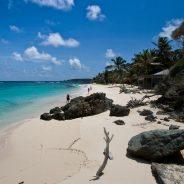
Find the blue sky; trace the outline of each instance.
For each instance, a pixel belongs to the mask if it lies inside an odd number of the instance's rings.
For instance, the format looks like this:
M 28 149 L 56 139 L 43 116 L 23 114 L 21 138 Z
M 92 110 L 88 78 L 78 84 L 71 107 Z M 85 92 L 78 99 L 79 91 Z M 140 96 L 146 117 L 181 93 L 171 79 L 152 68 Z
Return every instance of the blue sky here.
M 184 0 L 135 0 L 131 1 L 115 0 L 21 0 L 0 0 L 0 80 L 61 80 L 75 78 L 94 77 L 98 72 L 102 71 L 111 58 L 120 55 L 129 62 L 135 53 L 141 51 L 146 48 L 153 48 L 152 41 L 156 39 L 159 35 L 170 37 L 171 31 L 179 25 L 184 18 Z

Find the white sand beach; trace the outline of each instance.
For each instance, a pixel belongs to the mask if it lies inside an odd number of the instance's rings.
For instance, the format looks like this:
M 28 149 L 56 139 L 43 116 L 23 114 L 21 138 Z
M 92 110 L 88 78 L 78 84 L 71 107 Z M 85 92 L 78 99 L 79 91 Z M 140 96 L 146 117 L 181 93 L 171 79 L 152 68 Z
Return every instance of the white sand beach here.
M 139 115 L 137 111 L 145 108 L 150 109 L 150 106 L 132 109 L 129 115 L 121 118 L 109 116 L 109 111 L 93 116 L 63 121 L 52 120 L 48 122 L 39 119 L 39 117 L 27 121 L 5 131 L 1 131 L 0 144 L 1 144 L 0 153 L 0 184 L 18 184 L 22 182 L 26 184 L 85 184 L 89 183 L 108 184 L 136 184 L 157 184 L 153 176 L 152 176 L 150 164 L 142 163 L 135 160 L 131 159 L 126 156 L 126 151 L 130 138 L 141 132 L 156 129 L 168 129 L 167 124 L 177 124 L 184 128 L 184 125 L 177 123 L 172 120 L 169 122 L 163 122 L 163 124 L 152 123 L 145 121 L 144 117 Z M 106 93 L 107 97 L 113 99 L 115 104 L 125 105 L 133 97 L 139 98 L 144 97 L 145 93 L 139 94 L 125 94 L 123 93 L 119 94 L 119 87 L 98 85 L 92 85 L 92 93 L 97 92 L 102 92 Z M 110 151 L 112 154 L 114 159 L 108 161 L 107 165 L 104 171 L 104 175 L 98 180 L 94 181 L 90 181 L 96 173 L 104 158 L 103 151 L 105 147 L 103 127 L 105 127 L 114 137 L 110 145 Z M 118 119 L 125 120 L 125 125 L 119 126 L 111 122 Z M 159 110 L 151 108 L 152 111 L 156 112 Z M 157 117 L 164 117 L 166 116 L 157 115 Z

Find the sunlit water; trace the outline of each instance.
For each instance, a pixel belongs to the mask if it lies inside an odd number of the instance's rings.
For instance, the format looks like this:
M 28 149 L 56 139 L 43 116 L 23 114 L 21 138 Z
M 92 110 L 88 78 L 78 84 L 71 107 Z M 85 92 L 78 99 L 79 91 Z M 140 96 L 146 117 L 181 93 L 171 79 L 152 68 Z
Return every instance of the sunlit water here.
M 37 116 L 44 112 L 48 112 L 50 109 L 56 105 L 61 105 L 65 104 L 65 97 L 67 93 L 76 94 L 81 88 L 81 86 L 85 86 L 83 84 L 67 82 L 0 82 L 0 129 L 6 126 L 25 119 L 29 119 Z

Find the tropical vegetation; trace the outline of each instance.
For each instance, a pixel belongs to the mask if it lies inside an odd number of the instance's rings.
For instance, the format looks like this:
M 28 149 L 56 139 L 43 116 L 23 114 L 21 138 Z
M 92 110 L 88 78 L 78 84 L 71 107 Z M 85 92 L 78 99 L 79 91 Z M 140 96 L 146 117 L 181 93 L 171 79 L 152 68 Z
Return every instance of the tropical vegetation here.
M 105 68 L 103 72 L 99 73 L 93 80 L 93 82 L 97 83 L 106 84 L 122 83 L 122 84 L 126 83 L 127 84 L 137 84 L 138 79 L 142 76 L 149 75 L 159 72 L 163 70 L 171 68 L 178 60 L 184 59 L 184 21 L 177 29 L 173 31 L 172 35 L 172 40 L 167 38 L 168 37 L 159 37 L 157 41 L 158 42 L 153 42 L 153 44 L 155 48 L 149 49 L 145 49 L 142 51 L 138 53 L 134 54 L 134 55 L 130 62 L 128 62 L 123 58 L 119 56 L 112 59 L 111 60 L 112 64 L 108 64 Z M 173 49 L 172 43 L 175 42 L 175 41 L 181 45 L 177 49 Z

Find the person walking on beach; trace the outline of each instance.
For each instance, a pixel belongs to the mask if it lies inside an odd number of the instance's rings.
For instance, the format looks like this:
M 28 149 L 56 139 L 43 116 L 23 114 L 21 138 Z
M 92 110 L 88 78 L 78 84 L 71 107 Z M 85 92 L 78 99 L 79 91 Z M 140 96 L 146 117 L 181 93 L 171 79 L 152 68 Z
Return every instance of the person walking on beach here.
M 70 95 L 68 93 L 66 97 L 66 102 L 69 103 L 70 101 Z
M 90 91 L 90 88 L 88 88 L 88 95 Z

